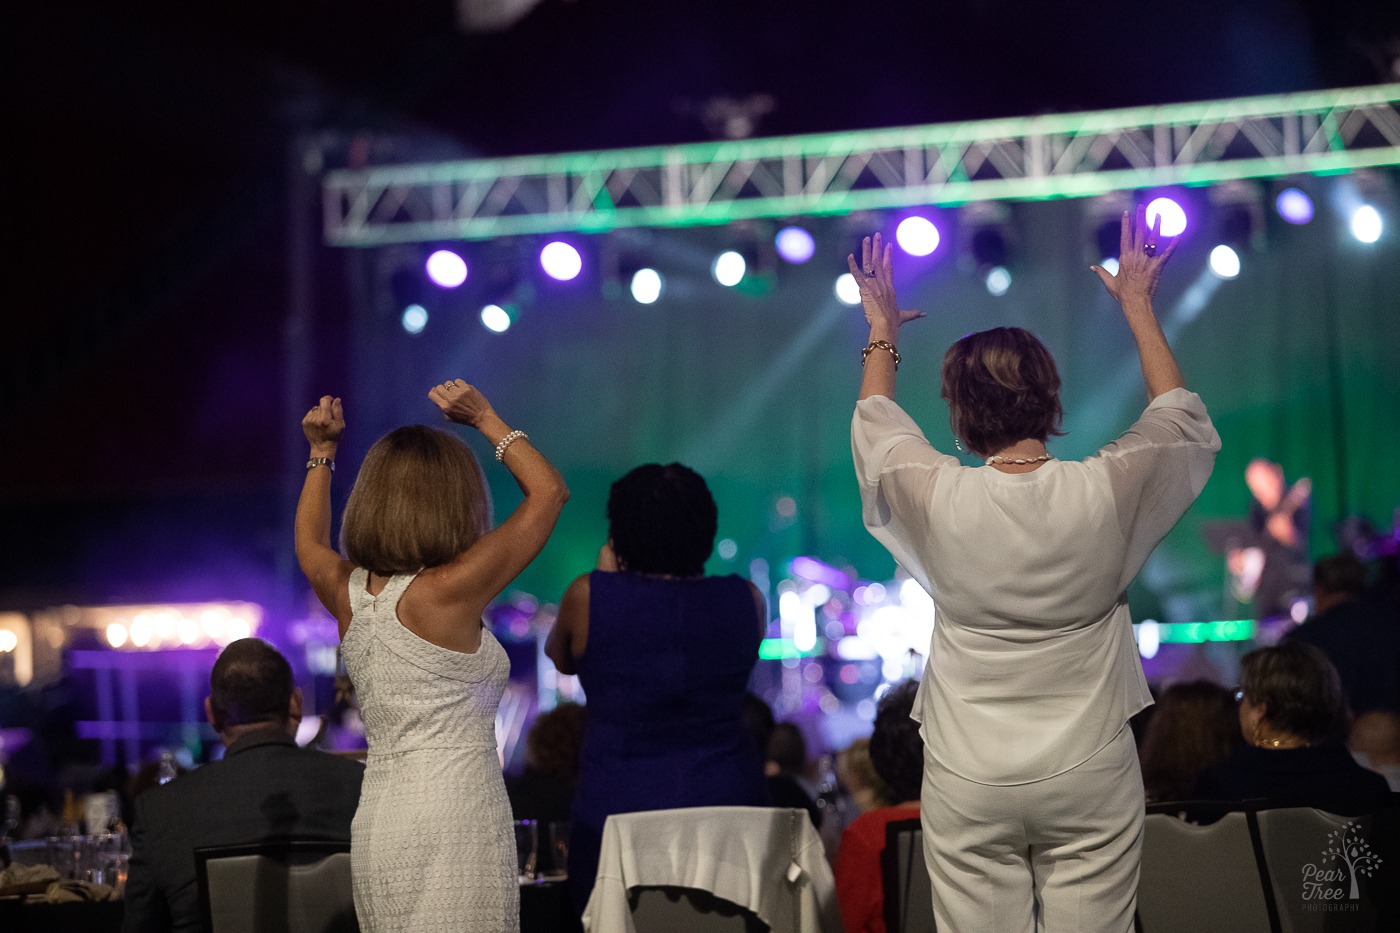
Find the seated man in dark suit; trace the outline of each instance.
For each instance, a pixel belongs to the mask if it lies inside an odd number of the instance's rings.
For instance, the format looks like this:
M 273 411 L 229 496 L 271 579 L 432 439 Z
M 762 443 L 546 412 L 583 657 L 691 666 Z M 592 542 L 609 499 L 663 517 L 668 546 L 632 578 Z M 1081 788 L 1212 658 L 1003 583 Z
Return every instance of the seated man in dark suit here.
M 131 837 L 132 854 L 126 892 L 124 931 L 135 933 L 203 930 L 193 850 L 197 847 L 248 843 L 294 836 L 347 840 L 360 794 L 363 765 L 328 754 L 298 747 L 293 739 L 302 714 L 302 697 L 286 659 L 266 642 L 249 637 L 231 643 L 218 657 L 210 676 L 211 695 L 205 700 L 206 714 L 227 748 L 224 758 L 144 793 L 136 801 Z

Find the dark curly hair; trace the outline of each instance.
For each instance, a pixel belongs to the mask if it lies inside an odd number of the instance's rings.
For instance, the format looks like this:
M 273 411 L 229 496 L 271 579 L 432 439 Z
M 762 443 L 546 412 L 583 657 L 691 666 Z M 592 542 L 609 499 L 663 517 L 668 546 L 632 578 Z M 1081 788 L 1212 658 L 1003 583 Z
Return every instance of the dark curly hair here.
M 572 786 L 578 777 L 582 741 L 586 723 L 586 710 L 584 706 L 570 702 L 562 702 L 552 709 L 538 714 L 526 738 L 527 766 Z
M 632 470 L 612 485 L 607 505 L 610 540 L 621 569 L 634 572 L 690 576 L 703 575 L 705 563 L 712 551 L 717 530 L 717 507 L 705 481 L 698 473 L 679 463 L 647 464 Z
M 952 431 L 975 453 L 984 457 L 1023 439 L 1045 440 L 1059 434 L 1063 414 L 1059 394 L 1061 382 L 1054 359 L 1042 342 L 1033 334 L 1021 328 L 1001 327 L 964 336 L 946 351 L 943 362 L 941 395 L 949 404 Z
M 895 803 L 919 799 L 923 774 L 923 744 L 919 731 L 920 725 L 911 718 L 919 682 L 907 680 L 893 686 L 879 701 L 869 748 L 870 758 L 876 772 L 886 784 Z

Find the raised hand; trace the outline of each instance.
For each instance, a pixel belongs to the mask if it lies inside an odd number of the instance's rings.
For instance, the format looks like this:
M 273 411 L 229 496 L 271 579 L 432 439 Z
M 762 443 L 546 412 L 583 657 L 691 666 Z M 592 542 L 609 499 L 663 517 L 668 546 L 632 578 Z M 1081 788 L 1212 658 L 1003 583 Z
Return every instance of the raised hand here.
M 334 456 L 334 452 L 345 426 L 341 399 L 323 395 L 317 406 L 311 408 L 302 421 L 303 432 L 311 447 L 313 456 Z
M 1163 267 L 1174 252 L 1179 238 L 1160 236 L 1160 214 L 1148 228 L 1145 207 L 1139 206 L 1135 213 L 1124 211 L 1121 221 L 1119 268 L 1117 275 L 1112 275 L 1099 265 L 1092 265 L 1090 269 L 1099 276 L 1109 294 L 1121 305 L 1132 300 L 1151 301 L 1156 292 Z
M 483 419 L 489 414 L 494 414 L 491 405 L 478 389 L 460 379 L 453 379 L 433 387 L 428 394 L 429 399 L 441 410 L 447 420 L 480 429 Z
M 853 254 L 848 254 L 848 267 L 859 288 L 863 312 L 871 329 L 873 339 L 892 339 L 904 323 L 926 316 L 923 311 L 899 310 L 893 281 L 892 262 L 892 246 L 883 243 L 881 234 L 877 233 L 872 237 L 865 237 L 862 242 L 862 257 L 859 266 Z

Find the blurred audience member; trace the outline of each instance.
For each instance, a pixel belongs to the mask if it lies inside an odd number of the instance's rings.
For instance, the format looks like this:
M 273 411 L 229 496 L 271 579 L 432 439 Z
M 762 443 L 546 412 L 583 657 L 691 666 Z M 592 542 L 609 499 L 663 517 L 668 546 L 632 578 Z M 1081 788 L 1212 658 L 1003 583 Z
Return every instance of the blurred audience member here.
M 1227 759 L 1204 772 L 1192 796 L 1201 799 L 1238 799 L 1326 794 L 1359 794 L 1388 791 L 1385 778 L 1356 764 L 1343 743 L 1349 715 L 1336 670 L 1319 649 L 1295 640 L 1249 652 L 1242 660 L 1239 721 L 1246 743 Z
M 1147 726 L 1141 751 L 1141 762 L 1147 801 L 1154 802 L 1189 799 L 1202 771 L 1228 757 L 1242 742 L 1238 715 L 1233 692 L 1212 682 L 1202 680 L 1171 685 L 1162 693 L 1156 705 L 1156 711 Z
M 1306 642 L 1320 648 L 1337 669 L 1351 709 L 1357 713 L 1380 709 L 1400 713 L 1400 614 L 1389 600 L 1366 594 L 1366 570 L 1361 561 L 1351 554 L 1343 553 L 1320 559 L 1313 569 L 1314 615 L 1290 634 L 1290 638 Z
M 855 809 L 853 817 L 898 802 L 890 798 L 888 787 L 874 768 L 870 753 L 870 740 L 862 738 L 855 741 L 838 755 L 836 765 L 837 775 L 841 784 L 845 789 Z
M 565 821 L 570 819 L 572 800 L 578 775 L 580 755 L 586 719 L 585 708 L 579 704 L 566 702 L 538 715 L 527 735 L 525 768 L 519 776 L 507 779 L 507 790 L 515 820 Z
M 869 753 L 873 768 L 885 785 L 894 804 L 875 809 L 856 818 L 843 834 L 835 865 L 837 895 L 846 933 L 885 933 L 881 856 L 885 850 L 886 826 L 894 821 L 918 818 L 923 772 L 923 744 L 919 734 L 919 724 L 911 716 L 918 687 L 917 681 L 905 681 L 891 688 L 880 701 L 869 746 Z
M 805 737 L 798 726 L 789 722 L 780 722 L 775 724 L 769 738 L 764 772 L 768 780 L 768 787 L 774 806 L 807 809 L 815 827 L 821 828 L 823 815 L 817 801 L 818 797 L 815 785 L 810 778 L 810 770 Z
M 1359 715 L 1352 727 L 1348 744 L 1353 755 L 1362 766 L 1383 775 L 1392 791 L 1400 792 L 1400 714 L 1383 710 L 1375 710 Z
M 194 850 L 199 847 L 248 843 L 300 835 L 349 841 L 351 823 L 360 795 L 364 767 L 329 754 L 297 747 L 294 737 L 302 715 L 302 697 L 286 659 L 272 646 L 254 637 L 228 644 L 213 665 L 205 714 L 228 749 L 223 759 L 144 792 L 136 800 L 123 929 L 129 933 L 204 930 L 196 881 Z

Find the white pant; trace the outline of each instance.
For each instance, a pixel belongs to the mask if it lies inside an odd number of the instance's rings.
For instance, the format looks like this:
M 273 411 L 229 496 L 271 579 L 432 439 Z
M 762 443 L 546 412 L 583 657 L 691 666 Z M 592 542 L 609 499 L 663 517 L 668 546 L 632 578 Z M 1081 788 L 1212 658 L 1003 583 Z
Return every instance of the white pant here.
M 985 785 L 957 776 L 925 754 L 921 809 L 925 855 L 932 883 L 935 914 L 939 933 L 1124 933 L 1133 929 L 1145 807 L 1143 785 L 1131 730 L 1125 727 L 1110 743 L 1085 762 L 1063 774 L 1032 783 L 1006 786 Z

